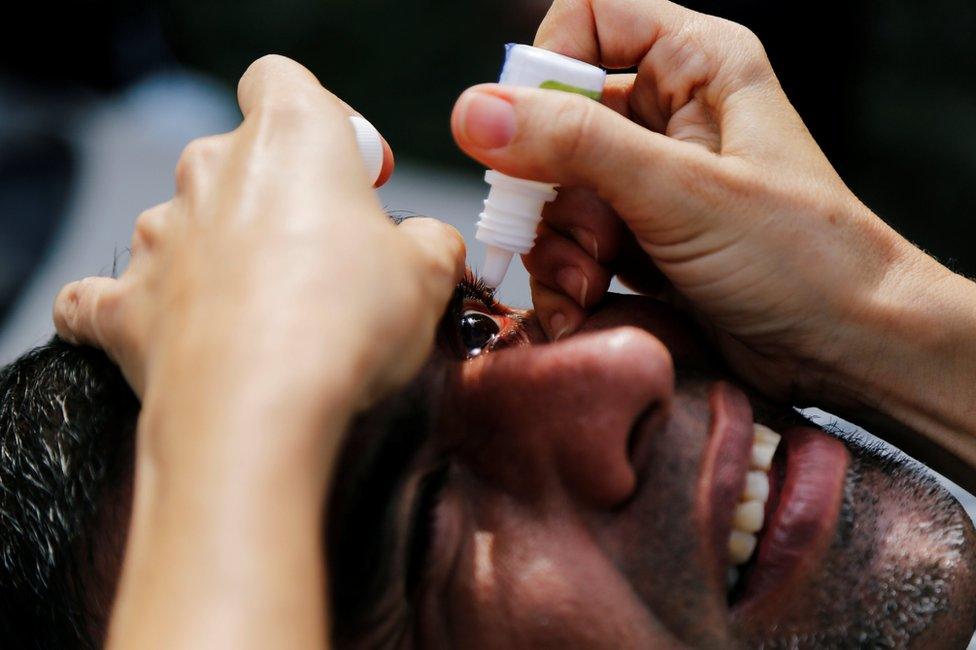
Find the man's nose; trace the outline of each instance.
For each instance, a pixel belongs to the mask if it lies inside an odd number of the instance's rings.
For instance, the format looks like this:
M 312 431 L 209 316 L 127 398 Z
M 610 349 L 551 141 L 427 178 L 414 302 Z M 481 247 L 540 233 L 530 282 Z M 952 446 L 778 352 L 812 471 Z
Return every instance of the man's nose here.
M 574 336 L 558 343 L 503 351 L 468 364 L 464 369 L 462 403 L 459 413 L 468 438 L 475 441 L 462 460 L 482 479 L 512 494 L 531 500 L 567 495 L 601 506 L 614 506 L 628 498 L 637 484 L 629 452 L 630 435 L 638 421 L 667 414 L 675 387 L 671 356 L 663 344 L 648 332 L 629 326 Z

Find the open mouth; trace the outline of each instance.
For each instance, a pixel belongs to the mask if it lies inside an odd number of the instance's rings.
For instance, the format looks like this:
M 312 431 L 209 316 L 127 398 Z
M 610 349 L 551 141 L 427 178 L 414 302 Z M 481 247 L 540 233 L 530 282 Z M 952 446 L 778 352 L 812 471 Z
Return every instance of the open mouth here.
M 838 440 L 810 427 L 796 427 L 785 430 L 781 437 L 761 425 L 756 425 L 755 439 L 748 477 L 739 503 L 733 511 L 729 547 L 729 604 L 736 613 L 763 607 L 815 570 L 833 539 L 841 506 L 845 479 L 850 457 L 844 445 Z
M 779 596 L 816 572 L 835 535 L 850 455 L 841 441 L 813 427 L 791 427 L 778 432 L 753 421 L 752 407 L 742 390 L 721 380 L 712 385 L 709 395 L 710 428 L 699 468 L 694 515 L 711 556 L 707 561 L 717 585 L 725 587 L 730 609 L 735 616 L 768 603 L 783 605 Z M 639 459 L 647 456 L 647 442 L 656 430 L 652 416 L 643 415 L 634 429 L 630 443 L 632 457 Z

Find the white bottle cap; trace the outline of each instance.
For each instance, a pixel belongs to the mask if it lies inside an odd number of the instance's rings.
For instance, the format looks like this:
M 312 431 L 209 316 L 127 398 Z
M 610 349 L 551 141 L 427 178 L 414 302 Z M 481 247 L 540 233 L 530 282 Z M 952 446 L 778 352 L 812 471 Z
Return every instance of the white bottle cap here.
M 382 138 L 377 129 L 367 120 L 360 116 L 350 116 L 350 121 L 354 129 L 357 142 L 370 184 L 375 185 L 381 175 L 384 159 L 384 150 Z
M 607 73 L 600 68 L 575 59 L 536 47 L 519 44 L 507 44 L 506 49 L 506 59 L 498 82 L 503 85 L 569 90 L 597 98 L 601 95 L 605 84 Z

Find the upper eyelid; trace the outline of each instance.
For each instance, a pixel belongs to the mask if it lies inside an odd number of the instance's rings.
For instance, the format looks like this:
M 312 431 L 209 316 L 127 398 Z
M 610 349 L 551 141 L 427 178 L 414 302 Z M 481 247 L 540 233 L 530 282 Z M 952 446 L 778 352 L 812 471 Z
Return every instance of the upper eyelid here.
M 480 278 L 476 276 L 468 270 L 458 286 L 463 299 L 474 299 L 493 309 L 497 308 L 500 304 L 495 297 L 495 290 L 488 287 Z

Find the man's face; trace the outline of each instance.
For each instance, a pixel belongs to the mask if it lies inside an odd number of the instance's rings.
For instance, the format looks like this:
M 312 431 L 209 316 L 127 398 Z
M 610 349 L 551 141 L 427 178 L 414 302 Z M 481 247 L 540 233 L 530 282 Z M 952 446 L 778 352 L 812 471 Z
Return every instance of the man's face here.
M 864 448 L 804 424 L 791 410 L 770 408 L 727 378 L 691 326 L 666 305 L 643 297 L 609 296 L 574 336 L 550 344 L 530 312 L 516 312 L 496 303 L 475 282 L 466 282 L 444 320 L 437 352 L 409 398 L 386 409 L 427 408 L 424 423 L 404 427 L 397 416 L 378 425 L 367 416 L 351 435 L 334 492 L 330 534 L 334 580 L 333 601 L 361 596 L 354 612 L 335 602 L 342 644 L 435 647 L 639 647 L 763 645 L 769 647 L 864 645 L 932 647 L 965 643 L 976 624 L 976 565 L 973 529 L 961 508 L 935 483 L 902 458 Z M 763 460 L 772 449 L 754 441 L 756 421 L 783 435 L 770 466 Z

